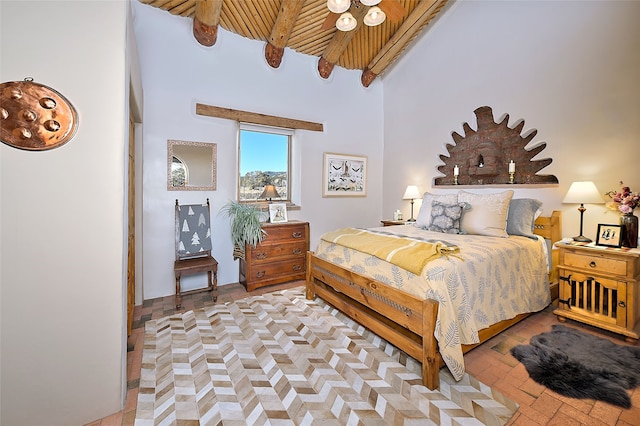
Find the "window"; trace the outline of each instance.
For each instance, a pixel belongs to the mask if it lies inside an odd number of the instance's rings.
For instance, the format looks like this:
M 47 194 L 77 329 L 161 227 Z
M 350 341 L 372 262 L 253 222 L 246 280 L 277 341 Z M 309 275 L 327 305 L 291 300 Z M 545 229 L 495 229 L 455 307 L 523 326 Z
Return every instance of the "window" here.
M 244 124 L 240 124 L 239 137 L 239 182 L 238 187 L 239 201 L 258 201 L 266 185 L 274 185 L 279 196 L 270 199 L 272 200 L 291 201 L 290 179 L 291 175 L 291 150 L 293 131 L 291 130 Z

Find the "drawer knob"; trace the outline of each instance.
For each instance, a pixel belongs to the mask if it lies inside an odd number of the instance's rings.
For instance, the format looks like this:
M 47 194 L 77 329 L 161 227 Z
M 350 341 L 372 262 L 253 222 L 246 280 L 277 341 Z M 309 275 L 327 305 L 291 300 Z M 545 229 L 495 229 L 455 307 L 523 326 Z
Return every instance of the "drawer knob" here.
M 302 252 L 303 251 L 299 248 L 295 248 L 297 249 L 292 250 L 292 254 L 297 255 L 301 254 Z
M 267 253 L 265 252 L 260 252 L 262 253 L 257 253 L 256 255 L 256 259 L 266 259 L 267 257 Z
M 298 264 L 294 265 L 292 267 L 293 272 L 294 271 L 301 271 L 303 269 L 302 265 Z
M 303 234 L 302 232 L 293 232 L 292 235 L 293 238 L 302 238 Z
M 595 261 L 591 261 L 589 264 L 590 267 L 594 268 L 596 267 L 596 263 Z
M 266 275 L 266 271 L 262 270 L 264 271 L 259 271 L 255 273 L 256 278 L 262 278 Z
M 620 301 L 618 304 L 619 307 L 622 308 L 626 308 L 626 305 L 624 301 Z

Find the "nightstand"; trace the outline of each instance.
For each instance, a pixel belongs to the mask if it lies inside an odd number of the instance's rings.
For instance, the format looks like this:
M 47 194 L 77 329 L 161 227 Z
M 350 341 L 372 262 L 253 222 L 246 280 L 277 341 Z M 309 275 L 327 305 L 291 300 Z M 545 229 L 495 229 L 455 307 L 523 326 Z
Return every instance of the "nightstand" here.
M 602 248 L 595 246 L 580 246 L 568 244 L 557 244 L 559 252 L 559 262 L 558 269 L 560 292 L 558 308 L 553 312 L 561 322 L 568 318 L 623 335 L 628 342 L 635 343 L 640 337 L 640 310 L 638 306 L 640 302 L 640 250 Z
M 403 225 L 407 223 L 407 221 L 403 220 L 381 220 L 381 222 L 383 225 L 384 226 L 388 226 Z

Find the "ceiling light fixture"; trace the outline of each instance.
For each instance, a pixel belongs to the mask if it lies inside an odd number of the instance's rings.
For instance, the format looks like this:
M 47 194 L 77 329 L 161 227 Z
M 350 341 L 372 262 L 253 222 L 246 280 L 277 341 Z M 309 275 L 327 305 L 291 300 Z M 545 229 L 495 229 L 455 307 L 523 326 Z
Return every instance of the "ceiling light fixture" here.
M 336 28 L 341 31 L 348 31 L 352 30 L 357 26 L 357 22 L 351 13 L 345 12 L 340 16 L 336 22 Z
M 358 8 L 362 5 L 366 6 L 370 8 L 363 20 L 367 26 L 376 26 L 381 24 L 386 20 L 386 15 L 380 8 L 376 6 L 382 0 L 327 0 L 327 6 L 330 11 L 337 14 L 341 14 L 335 24 L 337 29 L 341 31 L 350 31 L 357 27 L 357 22 L 353 15 L 348 11 L 351 6 Z
M 363 20 L 364 23 L 368 26 L 375 26 L 380 24 L 385 21 L 386 15 L 379 7 L 375 6 L 370 8 Z
M 330 11 L 336 13 L 341 13 L 346 12 L 349 8 L 351 4 L 351 0 L 328 0 L 327 2 L 327 6 Z

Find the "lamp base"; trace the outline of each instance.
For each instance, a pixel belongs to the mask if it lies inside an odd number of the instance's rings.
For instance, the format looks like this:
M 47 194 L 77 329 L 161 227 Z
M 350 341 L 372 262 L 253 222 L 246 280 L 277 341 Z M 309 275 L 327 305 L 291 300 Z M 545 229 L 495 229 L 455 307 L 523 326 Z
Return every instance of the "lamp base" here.
M 580 236 L 573 237 L 573 240 L 576 242 L 583 242 L 588 243 L 592 242 L 592 240 L 584 236 L 580 235 Z

